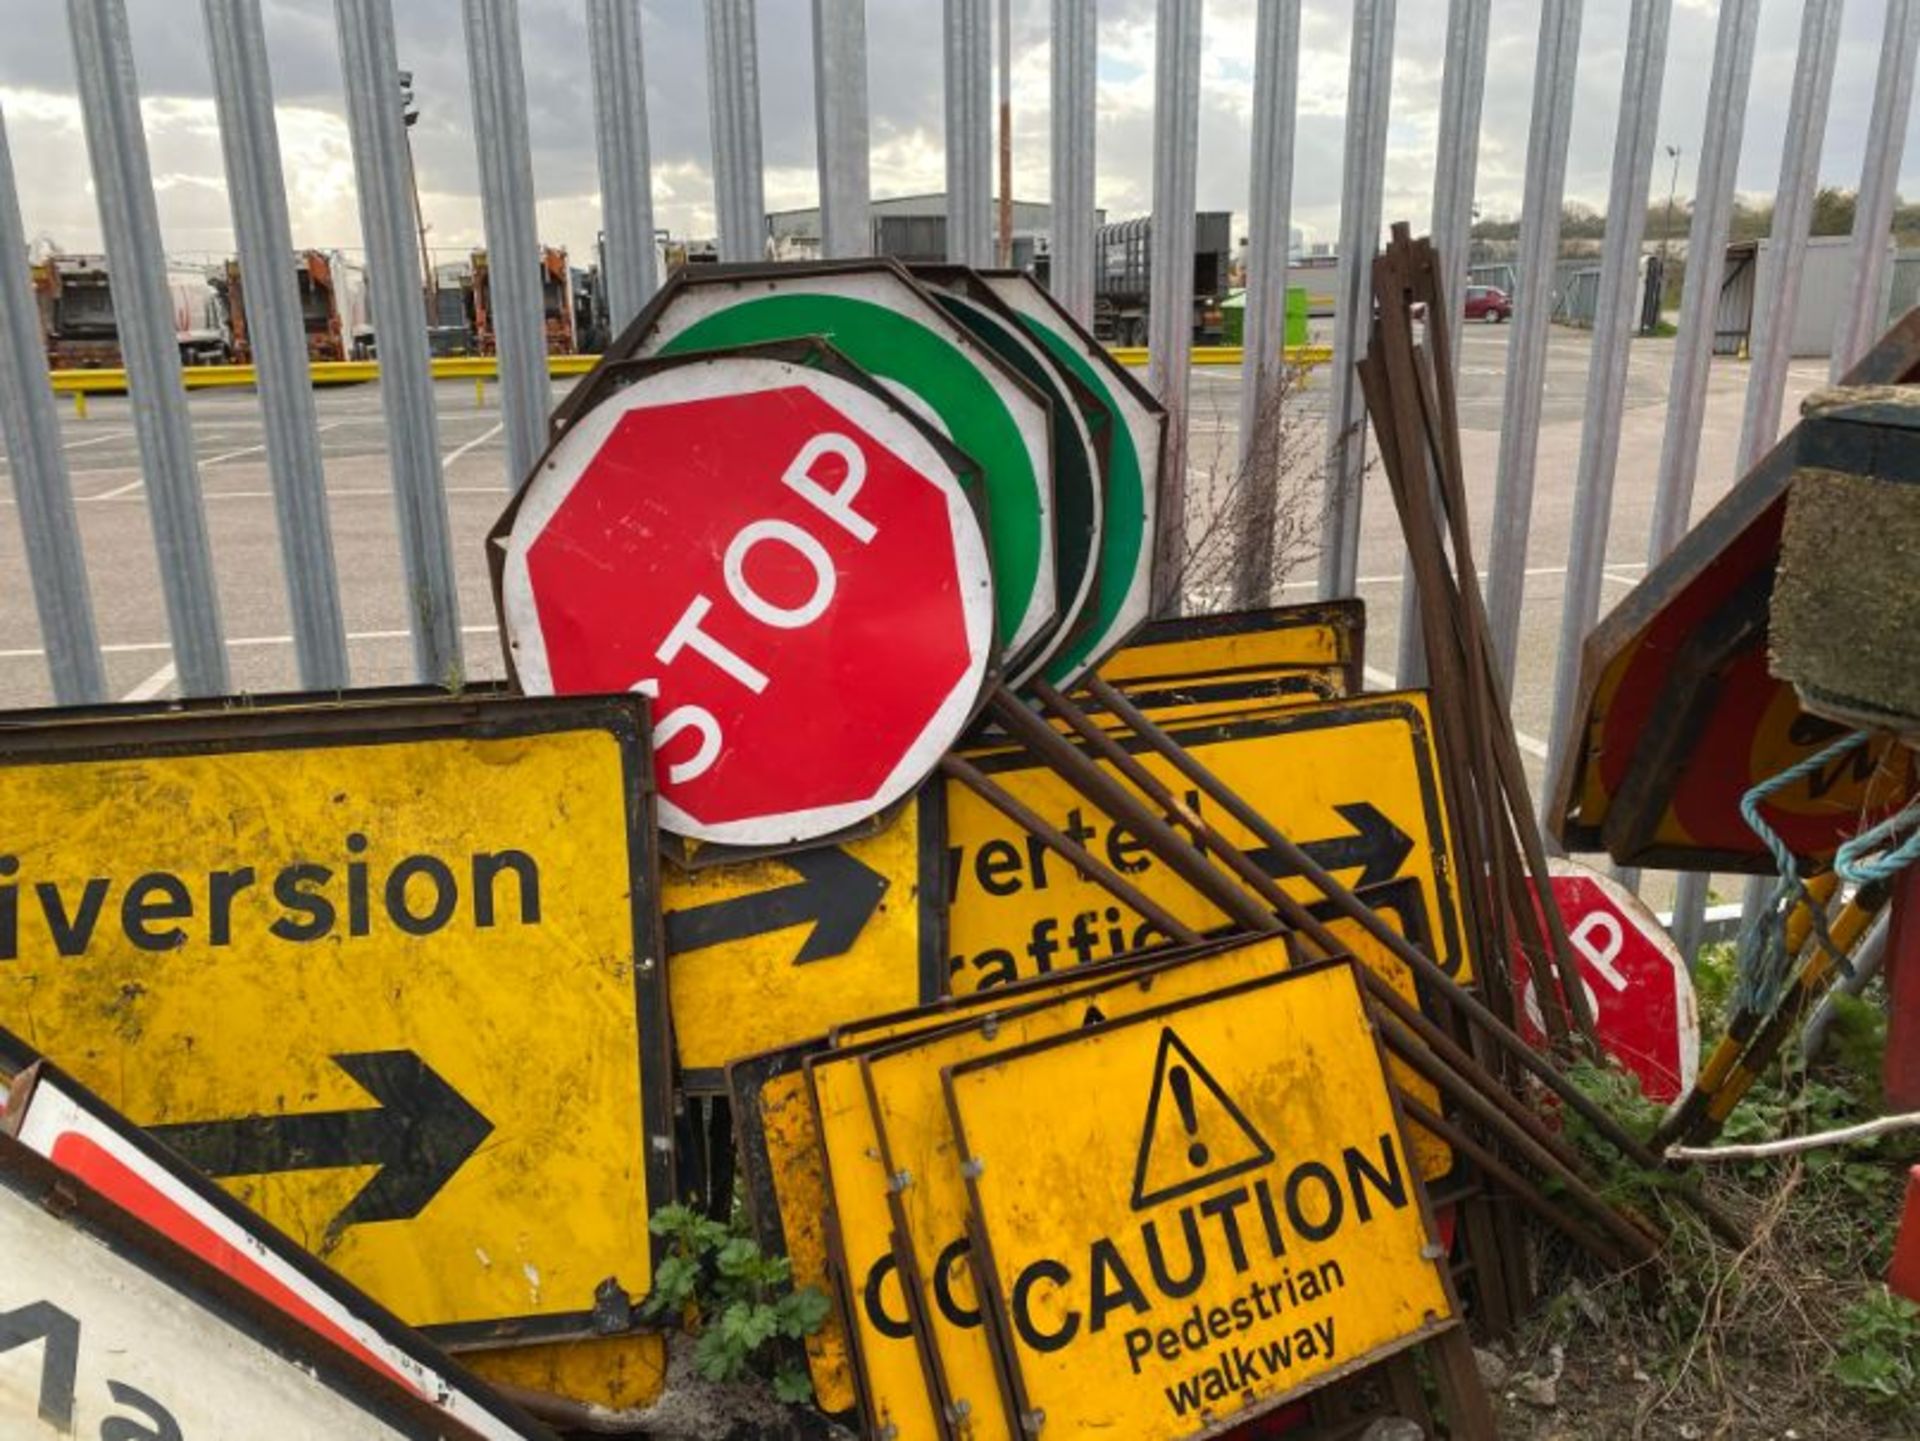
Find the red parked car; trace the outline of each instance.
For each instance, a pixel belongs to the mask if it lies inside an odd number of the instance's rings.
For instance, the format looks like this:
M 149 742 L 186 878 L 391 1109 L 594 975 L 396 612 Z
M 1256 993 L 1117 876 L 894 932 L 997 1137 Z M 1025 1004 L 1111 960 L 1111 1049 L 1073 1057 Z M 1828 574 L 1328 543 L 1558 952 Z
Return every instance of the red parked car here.
M 1469 285 L 1465 292 L 1464 315 L 1467 320 L 1478 320 L 1490 323 L 1502 323 L 1512 315 L 1512 303 L 1507 293 L 1496 287 L 1481 285 Z

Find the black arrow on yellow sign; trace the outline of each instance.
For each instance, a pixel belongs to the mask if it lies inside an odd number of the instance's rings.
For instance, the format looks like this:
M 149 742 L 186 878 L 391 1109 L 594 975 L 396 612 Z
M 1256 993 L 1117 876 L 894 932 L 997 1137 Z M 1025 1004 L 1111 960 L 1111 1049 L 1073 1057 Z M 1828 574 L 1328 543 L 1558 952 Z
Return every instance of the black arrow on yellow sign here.
M 812 928 L 793 962 L 802 965 L 839 956 L 849 950 L 878 909 L 890 884 L 889 879 L 835 846 L 778 857 L 779 864 L 798 873 L 803 879 L 791 884 L 665 914 L 668 954 L 683 954 L 811 922 Z
M 1354 828 L 1350 834 L 1336 835 L 1305 842 L 1301 848 L 1321 867 L 1332 874 L 1359 868 L 1359 879 L 1348 883 L 1354 890 L 1393 879 L 1413 849 L 1413 839 L 1369 801 L 1335 805 L 1334 809 Z M 1279 880 L 1293 874 L 1295 870 L 1275 855 L 1270 847 L 1250 848 L 1245 854 L 1271 877 Z
M 349 1226 L 410 1218 L 421 1212 L 494 1130 L 493 1124 L 411 1050 L 336 1055 L 331 1059 L 380 1104 L 372 1109 L 256 1116 L 148 1127 L 149 1134 L 203 1172 L 218 1179 L 372 1165 L 381 1167 L 328 1227 L 335 1234 Z

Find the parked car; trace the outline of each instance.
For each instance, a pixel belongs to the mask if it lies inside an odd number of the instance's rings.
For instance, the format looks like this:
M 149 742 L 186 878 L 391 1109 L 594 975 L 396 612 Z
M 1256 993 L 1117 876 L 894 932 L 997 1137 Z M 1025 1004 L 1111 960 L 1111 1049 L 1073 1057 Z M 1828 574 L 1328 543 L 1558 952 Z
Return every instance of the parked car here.
M 1469 285 L 1465 291 L 1464 315 L 1467 320 L 1479 320 L 1488 323 L 1502 323 L 1512 315 L 1512 302 L 1507 293 L 1497 287 L 1481 285 Z

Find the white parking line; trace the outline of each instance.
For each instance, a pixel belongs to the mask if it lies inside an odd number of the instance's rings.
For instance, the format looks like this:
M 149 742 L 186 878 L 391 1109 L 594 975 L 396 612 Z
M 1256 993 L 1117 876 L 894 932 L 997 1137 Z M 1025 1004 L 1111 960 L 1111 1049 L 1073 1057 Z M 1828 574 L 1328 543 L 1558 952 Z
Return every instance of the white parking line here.
M 441 464 L 444 469 L 502 431 L 504 427 L 504 422 L 497 422 L 481 434 L 441 457 Z
M 118 430 L 66 443 L 62 447 L 63 451 L 72 451 L 86 448 L 111 441 L 126 438 L 133 433 L 128 430 Z
M 172 649 L 170 641 L 104 643 L 99 649 L 106 655 L 168 652 Z M 230 637 L 224 642 L 229 649 L 286 646 L 294 644 L 291 634 Z M 351 631 L 344 638 L 350 642 L 403 640 L 411 638 L 411 632 L 403 629 Z M 43 658 L 46 650 L 38 647 L 0 649 L 0 660 Z M 462 634 L 497 635 L 496 625 L 463 625 Z M 173 680 L 173 668 L 170 663 L 165 669 L 168 676 L 161 686 Z M 152 699 L 151 695 L 141 697 L 129 696 L 124 699 Z M 142 686 L 153 683 L 154 677 L 150 677 Z
M 141 477 L 101 494 L 79 498 L 84 502 L 94 502 L 121 498 L 141 489 L 144 485 L 144 478 Z
M 155 699 L 170 687 L 176 679 L 176 666 L 170 660 L 120 698 L 124 702 L 140 702 Z
M 262 442 L 222 453 L 208 458 L 200 463 L 203 469 L 243 456 L 263 452 L 267 446 Z M 348 422 L 343 419 L 316 425 L 316 434 L 336 429 Z

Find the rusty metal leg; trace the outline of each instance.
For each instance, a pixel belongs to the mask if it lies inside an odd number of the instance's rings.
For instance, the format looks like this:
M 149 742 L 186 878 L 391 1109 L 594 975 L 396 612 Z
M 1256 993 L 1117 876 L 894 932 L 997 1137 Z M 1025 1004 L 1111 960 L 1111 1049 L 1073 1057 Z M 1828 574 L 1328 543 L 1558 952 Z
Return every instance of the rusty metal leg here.
M 1469 1337 L 1464 1326 L 1455 1326 L 1428 1343 L 1426 1348 L 1433 1365 L 1448 1437 L 1453 1441 L 1498 1441 L 1498 1426 L 1491 1402 L 1478 1371 Z

